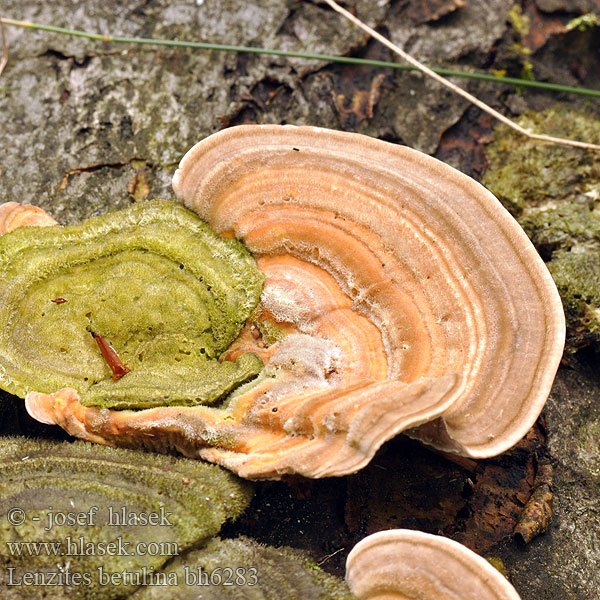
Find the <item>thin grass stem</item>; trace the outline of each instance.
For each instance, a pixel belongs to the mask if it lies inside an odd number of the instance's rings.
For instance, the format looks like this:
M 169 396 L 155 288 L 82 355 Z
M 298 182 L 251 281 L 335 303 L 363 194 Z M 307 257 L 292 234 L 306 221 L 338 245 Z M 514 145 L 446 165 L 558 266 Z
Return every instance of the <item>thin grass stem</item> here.
M 90 39 L 103 42 L 186 48 L 195 49 L 257 54 L 314 60 L 380 68 L 387 68 L 405 71 L 418 71 L 419 67 L 392 62 L 342 56 L 264 48 L 199 42 L 118 36 L 110 36 L 30 22 L 5 18 L 0 20 L 7 25 Z M 515 86 L 527 87 L 556 92 L 567 93 L 600 98 L 600 90 L 500 76 L 488 73 L 472 72 L 453 69 L 430 67 L 431 71 L 441 76 L 465 78 Z

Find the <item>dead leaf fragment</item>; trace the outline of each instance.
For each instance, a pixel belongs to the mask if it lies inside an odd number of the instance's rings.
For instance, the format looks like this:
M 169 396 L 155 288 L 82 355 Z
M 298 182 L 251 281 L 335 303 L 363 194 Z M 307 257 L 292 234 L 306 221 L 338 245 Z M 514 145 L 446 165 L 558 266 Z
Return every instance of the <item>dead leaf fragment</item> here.
M 539 466 L 531 496 L 524 509 L 514 530 L 514 536 L 520 536 L 525 543 L 529 543 L 533 539 L 548 529 L 551 525 L 553 513 L 552 507 L 553 495 L 552 489 L 553 481 L 553 467 L 549 464 Z
M 130 181 L 128 185 L 128 191 L 136 203 L 142 201 L 150 194 L 150 187 L 148 179 L 149 172 L 144 168 L 142 167 L 137 170 L 135 176 Z

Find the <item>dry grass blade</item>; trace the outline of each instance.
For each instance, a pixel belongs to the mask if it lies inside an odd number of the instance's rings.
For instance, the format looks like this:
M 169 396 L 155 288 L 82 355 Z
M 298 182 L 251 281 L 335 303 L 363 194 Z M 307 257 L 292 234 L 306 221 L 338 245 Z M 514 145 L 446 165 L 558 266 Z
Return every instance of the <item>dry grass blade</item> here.
M 2 37 L 2 58 L 0 62 L 0 75 L 1 75 L 8 61 L 8 51 L 5 34 L 3 20 L 0 14 L 0 33 Z
M 600 145 L 533 133 L 514 122 L 468 92 L 436 73 L 413 57 L 406 53 L 399 47 L 360 20 L 355 16 L 343 8 L 333 0 L 324 0 L 328 5 L 402 58 L 428 76 L 434 79 L 457 94 L 463 97 L 479 108 L 513 129 L 530 138 L 541 141 L 593 150 L 600 150 Z

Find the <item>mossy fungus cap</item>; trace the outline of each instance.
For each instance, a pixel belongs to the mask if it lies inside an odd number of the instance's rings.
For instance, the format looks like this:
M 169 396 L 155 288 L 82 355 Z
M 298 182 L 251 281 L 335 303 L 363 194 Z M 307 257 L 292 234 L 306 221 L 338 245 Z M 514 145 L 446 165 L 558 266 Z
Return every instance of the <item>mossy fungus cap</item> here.
M 162 407 L 144 411 L 106 411 L 102 416 L 65 391 L 53 398 L 30 395 L 26 401 L 31 414 L 42 420 L 57 423 L 76 435 L 106 443 L 176 448 L 190 456 L 201 456 L 251 478 L 278 478 L 289 472 L 318 477 L 352 473 L 364 466 L 384 442 L 402 431 L 440 449 L 474 457 L 494 456 L 513 446 L 531 427 L 545 404 L 562 354 L 566 327 L 561 302 L 547 269 L 521 228 L 491 193 L 469 177 L 418 151 L 360 135 L 311 127 L 248 125 L 226 129 L 203 140 L 185 155 L 172 183 L 177 196 L 221 235 L 243 240 L 266 278 L 260 302 L 261 320 L 278 334 L 262 349 L 246 327 L 224 357 L 231 361 L 247 350 L 259 354 L 267 366 L 261 377 L 235 391 L 221 407 Z
M 346 565 L 346 579 L 353 594 L 360 600 L 520 600 L 520 596 L 506 578 L 486 560 L 459 543 L 444 537 L 411 530 L 398 529 L 378 532 L 367 537 L 358 543 L 348 555 Z
M 219 403 L 234 388 L 258 375 L 264 363 L 253 353 L 242 354 L 237 362 L 217 360 L 236 338 L 259 301 L 264 278 L 254 259 L 238 241 L 217 236 L 198 216 L 170 200 L 153 200 L 116 212 L 88 219 L 84 224 L 68 227 L 22 227 L 0 238 L 0 320 L 4 325 L 0 332 L 0 387 L 23 398 L 32 390 L 49 393 L 68 387 L 76 389 L 82 405 L 120 409 L 139 409 L 159 406 Z

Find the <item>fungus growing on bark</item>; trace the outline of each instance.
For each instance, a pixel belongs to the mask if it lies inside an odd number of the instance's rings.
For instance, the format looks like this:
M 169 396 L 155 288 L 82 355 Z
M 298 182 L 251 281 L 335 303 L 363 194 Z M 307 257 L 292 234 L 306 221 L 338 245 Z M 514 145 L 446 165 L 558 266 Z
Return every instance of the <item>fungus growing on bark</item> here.
M 3 436 L 0 440 L 0 509 L 3 515 L 0 527 L 0 597 L 10 599 L 51 597 L 60 599 L 107 600 L 127 597 L 139 587 L 141 581 L 153 581 L 153 576 L 172 558 L 198 546 L 218 533 L 225 521 L 237 518 L 249 504 L 253 494 L 252 486 L 224 470 L 204 462 L 123 449 L 105 448 L 81 442 L 68 443 Z M 45 552 L 33 552 L 17 548 L 24 543 L 47 548 Z
M 177 557 L 166 565 L 161 573 L 180 582 L 178 586 L 169 588 L 170 598 L 177 600 L 262 600 L 357 600 L 344 581 L 321 570 L 310 556 L 298 550 L 283 546 L 277 548 L 259 543 L 249 538 L 243 536 L 233 539 L 214 538 L 204 545 Z M 131 596 L 131 600 L 164 600 L 164 589 L 159 586 L 145 586 Z M 197 590 L 201 585 L 201 597 Z
M 411 530 L 398 529 L 378 532 L 367 537 L 358 543 L 348 555 L 346 565 L 346 579 L 353 594 L 360 600 L 520 600 L 520 596 L 506 578 L 486 560 L 459 543 L 444 537 Z
M 228 348 L 255 307 L 261 293 L 263 278 L 253 259 L 238 241 L 217 237 L 197 216 L 171 201 L 156 201 L 137 205 L 127 210 L 93 218 L 76 227 L 22 228 L 0 238 L 0 321 L 5 325 L 0 332 L 0 384 L 6 390 L 24 397 L 31 390 L 50 393 L 65 387 L 75 389 L 83 405 L 122 409 L 172 405 L 212 404 L 260 372 L 263 365 L 257 354 L 240 354 L 236 361 L 218 362 L 218 356 Z
M 251 320 L 225 354 L 228 361 L 255 351 L 267 365 L 259 378 L 239 388 L 217 407 L 159 407 L 144 411 L 106 411 L 82 406 L 75 391 L 67 388 L 50 395 L 30 392 L 26 403 L 31 414 L 42 421 L 56 423 L 77 436 L 105 443 L 177 448 L 185 454 L 217 462 L 248 478 L 276 478 L 292 472 L 314 477 L 348 474 L 362 468 L 384 442 L 402 431 L 440 449 L 474 457 L 496 456 L 516 443 L 532 425 L 545 403 L 561 356 L 564 340 L 564 318 L 560 301 L 550 275 L 522 230 L 491 193 L 473 180 L 437 160 L 413 150 L 360 135 L 307 127 L 277 126 L 241 126 L 225 130 L 198 143 L 183 159 L 172 183 L 179 198 L 221 235 L 243 241 L 266 277 L 261 300 Z
M 0 205 L 0 235 L 4 234 L 20 227 L 29 226 L 50 226 L 58 224 L 53 218 L 40 208 L 29 205 L 22 205 L 16 202 L 8 202 Z

